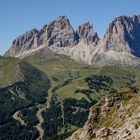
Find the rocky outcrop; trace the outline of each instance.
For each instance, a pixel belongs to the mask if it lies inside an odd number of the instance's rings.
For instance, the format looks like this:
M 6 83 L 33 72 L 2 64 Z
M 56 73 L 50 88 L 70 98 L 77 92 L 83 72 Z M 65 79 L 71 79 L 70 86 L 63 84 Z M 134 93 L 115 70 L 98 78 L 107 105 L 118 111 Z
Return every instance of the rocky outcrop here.
M 107 140 L 105 139 L 112 140 L 129 140 L 127 139 L 139 140 L 140 138 L 140 126 L 139 122 L 140 116 L 139 110 L 140 110 L 139 104 L 139 100 L 140 98 L 139 94 L 135 96 L 129 93 L 122 93 L 118 94 L 104 97 L 98 104 L 92 107 L 90 111 L 88 120 L 84 126 L 84 127 L 80 129 L 74 133 L 66 140 Z

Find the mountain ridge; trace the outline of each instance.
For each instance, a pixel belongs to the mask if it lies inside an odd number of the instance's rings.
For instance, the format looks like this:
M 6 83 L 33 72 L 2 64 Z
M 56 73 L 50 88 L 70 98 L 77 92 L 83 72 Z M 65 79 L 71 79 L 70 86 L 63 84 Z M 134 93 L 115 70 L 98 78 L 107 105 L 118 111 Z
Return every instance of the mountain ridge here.
M 77 61 L 83 62 L 91 65 L 95 64 L 96 65 L 125 65 L 140 66 L 140 46 L 139 48 L 140 40 L 140 35 L 138 31 L 140 31 L 140 15 L 131 17 L 127 16 L 121 16 L 114 19 L 109 25 L 105 34 L 103 38 L 99 38 L 97 33 L 94 29 L 92 24 L 90 22 L 86 22 L 79 26 L 77 30 L 74 30 L 69 20 L 66 16 L 61 16 L 56 19 L 48 24 L 44 25 L 42 29 L 38 30 L 37 29 L 33 29 L 20 36 L 14 40 L 12 45 L 10 49 L 5 53 L 5 56 L 20 57 L 24 57 L 33 51 L 35 54 L 35 50 L 41 49 L 43 47 L 48 47 L 53 52 L 66 55 L 72 58 Z

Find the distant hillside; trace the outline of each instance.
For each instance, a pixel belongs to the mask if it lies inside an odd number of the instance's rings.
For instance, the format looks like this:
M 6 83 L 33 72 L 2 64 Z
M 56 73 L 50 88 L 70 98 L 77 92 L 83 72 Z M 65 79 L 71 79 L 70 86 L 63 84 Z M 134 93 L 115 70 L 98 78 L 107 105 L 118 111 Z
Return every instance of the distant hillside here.
M 99 67 L 91 66 L 77 62 L 64 55 L 60 55 L 52 52 L 48 53 L 48 48 L 43 48 L 21 60 L 16 58 L 1 58 L 1 65 L 0 70 L 1 74 L 1 81 L 4 81 L 1 85 L 0 91 L 1 113 L 0 123 L 1 127 L 0 132 L 5 137 L 8 139 L 15 136 L 15 139 L 24 139 L 25 133 L 28 134 L 26 138 L 30 137 L 32 139 L 36 138 L 56 140 L 59 139 L 64 139 L 70 135 L 79 128 L 82 127 L 88 118 L 89 108 L 99 100 L 106 94 L 110 93 L 114 94 L 124 89 L 135 90 L 139 87 L 139 81 L 140 71 L 138 67 L 117 67 L 113 66 Z M 46 58 L 46 52 L 50 57 Z M 31 130 L 31 133 L 28 131 Z

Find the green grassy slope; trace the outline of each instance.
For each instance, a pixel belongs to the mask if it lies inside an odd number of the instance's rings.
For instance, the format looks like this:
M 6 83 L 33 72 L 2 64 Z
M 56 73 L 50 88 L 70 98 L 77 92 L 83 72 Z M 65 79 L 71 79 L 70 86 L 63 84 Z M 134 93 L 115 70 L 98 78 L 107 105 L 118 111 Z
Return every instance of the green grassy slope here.
M 12 114 L 13 116 L 16 110 L 18 115 L 19 112 L 19 119 L 23 119 L 23 122 L 27 122 L 27 126 L 29 126 L 33 131 L 36 131 L 36 126 L 39 126 L 38 130 L 38 134 L 41 138 L 46 139 L 63 139 L 74 131 L 78 128 L 83 126 L 88 117 L 89 108 L 99 100 L 104 94 L 119 92 L 125 90 L 136 90 L 140 85 L 140 68 L 128 67 L 122 67 L 108 66 L 104 67 L 90 66 L 83 64 L 78 63 L 64 55 L 52 54 L 52 51 L 49 55 L 49 60 L 46 56 L 46 50 L 39 50 L 39 51 L 27 57 L 22 60 L 11 58 L 1 58 L 1 63 L 0 71 L 1 75 L 0 80 L 0 92 L 1 114 L 3 114 L 3 117 L 1 117 L 1 124 L 5 125 L 9 121 L 13 121 Z M 9 117 L 3 119 L 5 114 Z M 32 115 L 32 123 L 28 123 L 31 119 Z M 41 130 L 44 134 L 42 137 Z M 6 127 L 3 131 L 5 131 Z
M 83 125 L 88 116 L 88 112 L 91 105 L 95 103 L 98 100 L 104 95 L 110 93 L 119 92 L 125 90 L 138 90 L 135 88 L 139 87 L 139 82 L 140 68 L 130 67 L 123 67 L 107 66 L 105 67 L 89 66 L 85 64 L 80 64 L 69 58 L 67 56 L 55 54 L 52 58 L 48 59 L 43 58 L 42 52 L 39 52 L 25 58 L 26 61 L 35 67 L 47 74 L 50 79 L 51 83 L 51 88 L 48 95 L 48 101 L 50 102 L 50 106 L 44 111 L 42 113 L 45 121 L 42 125 L 45 131 L 44 139 L 47 139 L 49 136 L 51 140 L 53 135 L 55 139 L 61 139 L 65 136 Z M 80 125 L 79 119 L 82 114 L 83 117 Z M 86 104 L 87 108 L 80 105 L 82 104 Z M 110 84 L 109 80 L 113 81 Z M 90 82 L 95 84 L 94 85 L 90 84 Z M 93 86 L 98 85 L 96 88 Z M 56 126 L 52 126 L 53 123 Z
M 0 94 L 0 139 L 3 139 L 4 136 L 7 140 L 14 139 L 22 139 L 26 138 L 29 139 L 30 137 L 34 140 L 37 136 L 38 138 L 38 133 L 36 129 L 30 124 L 27 124 L 27 126 L 24 126 L 17 121 L 17 120 L 13 119 L 13 115 L 18 111 L 21 111 L 25 109 L 32 108 L 33 108 L 39 104 L 43 104 L 46 100 L 46 96 L 48 95 L 48 90 L 50 87 L 50 82 L 46 74 L 24 61 L 12 58 L 2 58 L 1 60 L 2 64 L 0 69 L 3 74 L 4 77 L 1 78 L 2 81 L 3 79 L 3 83 L 1 83 Z M 35 116 L 32 116 L 32 119 L 36 119 Z M 29 113 L 26 117 L 30 117 Z M 9 82 L 10 79 L 10 84 Z

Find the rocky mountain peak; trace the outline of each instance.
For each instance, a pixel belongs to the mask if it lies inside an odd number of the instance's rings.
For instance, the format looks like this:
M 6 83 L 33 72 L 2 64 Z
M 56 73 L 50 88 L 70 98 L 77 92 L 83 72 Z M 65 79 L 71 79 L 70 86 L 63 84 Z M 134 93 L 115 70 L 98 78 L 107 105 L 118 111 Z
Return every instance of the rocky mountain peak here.
M 69 19 L 65 16 L 59 16 L 55 22 L 54 20 L 56 28 L 60 29 L 71 28 L 71 27 Z
M 97 44 L 99 40 L 99 38 L 97 32 L 95 32 L 94 28 L 93 30 L 93 26 L 94 25 L 90 24 L 90 22 L 87 22 L 83 24 L 78 27 L 77 33 L 78 35 L 80 40 L 83 40 L 85 44 L 94 44 L 92 43 Z
M 51 47 L 49 46 L 64 47 L 70 47 L 74 46 L 77 42 L 75 31 L 73 29 L 68 18 L 65 16 L 61 16 L 47 25 L 44 25 L 42 29 L 41 30 L 33 29 L 20 36 L 13 41 L 11 48 L 7 51 L 5 55 L 8 56 L 15 56 L 27 51 L 35 48 L 40 46 L 41 45 Z
M 117 52 L 127 52 L 132 54 L 138 57 L 140 57 L 140 45 L 139 47 L 140 41 L 140 16 L 135 16 L 131 17 L 127 16 L 121 16 L 117 18 L 113 20 L 113 21 L 109 26 L 103 40 L 104 46 L 105 51 L 112 50 L 113 50 Z
M 65 16 L 60 16 L 55 20 L 54 20 L 48 24 L 44 25 L 42 29 L 44 31 L 45 31 L 49 28 L 55 28 L 57 30 L 62 30 L 67 28 L 71 28 L 70 22 L 68 18 Z
M 52 46 L 53 45 L 59 47 L 63 47 L 74 46 L 74 45 L 76 42 L 75 37 L 75 33 L 71 25 L 70 24 L 69 19 L 65 16 L 61 16 L 59 17 L 48 25 L 46 31 L 45 36 L 46 34 L 47 38 L 48 42 L 47 41 L 48 46 Z
M 5 55 L 9 56 L 10 53 L 10 56 L 15 56 L 17 54 L 21 53 L 25 51 L 27 51 L 36 47 L 40 45 L 39 43 L 39 39 L 40 35 L 38 30 L 34 28 L 34 29 L 31 30 L 25 33 L 14 40 L 11 47 L 6 53 Z

